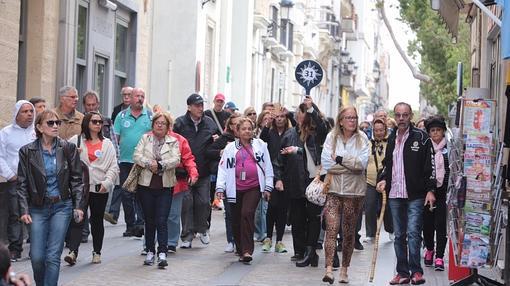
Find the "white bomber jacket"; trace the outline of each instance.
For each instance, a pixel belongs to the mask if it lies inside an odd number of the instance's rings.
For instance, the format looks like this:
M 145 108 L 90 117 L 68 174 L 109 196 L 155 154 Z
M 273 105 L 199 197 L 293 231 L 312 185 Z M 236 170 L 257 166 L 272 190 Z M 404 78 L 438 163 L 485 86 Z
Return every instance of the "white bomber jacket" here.
M 242 146 L 237 138 L 235 141 L 228 144 L 225 148 L 218 167 L 218 172 L 216 186 L 216 192 L 224 192 L 228 202 L 235 203 L 236 201 L 236 177 L 235 173 L 236 155 Z M 273 169 L 269 152 L 267 148 L 267 143 L 260 139 L 256 138 L 251 141 L 254 155 L 257 161 L 257 171 L 260 188 L 260 192 L 269 191 L 270 193 L 273 189 L 273 177 L 274 179 Z

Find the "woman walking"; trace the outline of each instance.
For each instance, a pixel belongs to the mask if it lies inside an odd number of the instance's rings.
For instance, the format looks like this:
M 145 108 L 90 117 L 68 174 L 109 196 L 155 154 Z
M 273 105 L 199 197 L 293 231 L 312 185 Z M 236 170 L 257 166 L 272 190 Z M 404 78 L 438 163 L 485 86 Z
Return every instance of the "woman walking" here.
M 276 191 L 272 193 L 272 197 L 268 204 L 266 219 L 267 232 L 266 239 L 263 240 L 262 252 L 269 252 L 272 246 L 273 228 L 276 228 L 276 237 L 275 252 L 280 253 L 285 253 L 288 251 L 282 242 L 287 218 L 287 213 L 289 201 L 288 194 L 284 189 L 283 184 L 276 184 L 275 187 Z M 278 155 L 281 149 L 281 142 L 284 135 L 287 130 L 292 127 L 290 121 L 287 117 L 287 112 L 280 106 L 276 107 L 274 112 L 275 118 L 270 128 L 268 127 L 264 127 L 260 135 L 260 139 L 264 140 L 267 144 L 273 165 L 273 169 L 277 169 L 277 161 Z M 279 180 L 277 175 L 275 173 L 275 181 Z
M 443 258 L 447 242 L 447 211 L 446 198 L 448 185 L 449 173 L 448 151 L 446 137 L 445 139 L 446 126 L 445 119 L 441 116 L 431 116 L 425 120 L 425 127 L 427 132 L 432 140 L 435 154 L 436 188 L 437 187 L 435 194 L 436 198 L 434 209 L 430 209 L 429 206 L 425 206 L 423 231 L 424 241 L 426 248 L 424 259 L 425 266 L 431 267 L 433 264 L 436 271 L 444 271 L 444 262 Z M 436 242 L 434 248 L 434 233 Z M 434 259 L 434 250 L 436 259 Z
M 101 263 L 101 252 L 103 243 L 104 233 L 103 216 L 108 199 L 108 195 L 117 183 L 119 170 L 116 153 L 113 143 L 102 135 L 103 122 L 103 118 L 99 112 L 89 112 L 84 116 L 81 127 L 82 135 L 72 137 L 69 141 L 77 145 L 80 153 L 80 158 L 89 171 L 89 182 L 88 199 L 87 204 L 90 209 L 90 221 L 93 244 L 92 263 L 98 264 Z M 71 229 L 69 247 L 70 253 L 63 259 L 71 265 L 75 265 L 82 236 L 82 228 Z M 73 222 L 70 223 L 72 228 Z
M 143 168 L 138 179 L 138 186 L 137 190 L 145 220 L 145 236 L 147 253 L 144 265 L 153 265 L 155 261 L 155 239 L 157 231 L 158 248 L 157 250 L 158 258 L 158 268 L 164 268 L 168 265 L 166 255 L 168 248 L 168 233 L 167 222 L 171 206 L 173 187 L 176 182 L 175 173 L 175 169 L 180 162 L 180 153 L 178 143 L 176 139 L 168 135 L 169 128 L 172 126 L 172 120 L 170 116 L 164 113 L 159 113 L 153 116 L 152 125 L 152 132 L 143 135 L 135 149 L 133 157 L 134 163 Z
M 295 254 L 291 257 L 291 261 L 296 261 L 296 267 L 318 266 L 318 256 L 316 252 L 316 246 L 320 232 L 320 215 L 323 208 L 308 201 L 305 196 L 305 191 L 307 187 L 320 170 L 320 162 L 321 146 L 327 134 L 327 127 L 325 121 L 320 117 L 318 108 L 313 103 L 310 97 L 306 97 L 304 102 L 300 104 L 296 113 L 297 126 L 288 130 L 282 138 L 281 150 L 278 160 L 279 169 L 277 173 L 281 177 L 276 182 L 277 188 L 282 188 L 282 184 L 289 197 L 290 215 L 294 250 Z
M 20 158 L 18 172 L 18 197 L 20 206 L 21 220 L 26 224 L 30 224 L 31 239 L 30 248 L 31 262 L 36 285 L 45 286 L 57 285 L 59 277 L 60 259 L 63 250 L 65 237 L 69 223 L 73 216 L 73 208 L 75 222 L 80 222 L 83 218 L 82 198 L 83 188 L 81 162 L 75 145 L 58 138 L 58 133 L 61 121 L 55 111 L 47 110 L 38 115 L 35 122 L 37 139 L 33 142 L 20 148 Z
M 269 153 L 266 143 L 259 139 L 253 138 L 254 123 L 249 118 L 240 118 L 237 127 L 239 138 L 227 145 L 224 150 L 218 168 L 218 177 L 216 189 L 216 194 L 219 199 L 226 199 L 230 204 L 232 215 L 232 228 L 238 255 L 240 256 L 239 261 L 245 263 L 249 263 L 252 259 L 254 244 L 253 238 L 255 226 L 254 217 L 256 208 L 258 204 L 261 194 L 266 201 L 270 200 L 270 195 L 273 188 L 273 171 Z
M 240 113 L 234 113 L 227 119 L 225 128 L 225 132 L 206 149 L 206 157 L 210 159 L 214 164 L 212 168 L 213 169 L 213 173 L 218 174 L 218 165 L 225 148 L 228 143 L 235 141 L 237 134 L 237 125 L 241 117 Z M 227 244 L 225 247 L 224 252 L 229 253 L 234 252 L 235 248 L 234 249 L 235 241 L 232 232 L 231 213 L 231 209 L 229 204 L 225 202 L 224 204 L 225 212 L 225 221 Z
M 358 116 L 355 107 L 343 107 L 337 117 L 335 128 L 327 136 L 321 157 L 323 167 L 331 178 L 325 206 L 324 214 L 326 222 L 326 239 L 325 243 L 326 271 L 323 281 L 332 284 L 334 280 L 332 272 L 333 257 L 336 250 L 336 238 L 340 225 L 340 219 L 342 219 L 342 262 L 339 277 L 339 283 L 348 283 L 348 277 L 347 273 L 354 247 L 356 223 L 362 207 L 367 185 L 365 176 L 369 155 L 369 141 L 365 134 L 358 129 Z
M 382 162 L 385 155 L 387 143 L 387 131 L 388 133 L 386 122 L 380 119 L 376 119 L 373 123 L 373 137 L 370 141 L 370 154 L 367 169 L 367 189 L 364 207 L 365 211 L 365 224 L 367 241 L 373 241 L 375 237 L 378 217 L 382 203 L 382 195 L 376 190 L 377 176 L 383 167 Z M 390 240 L 393 240 L 393 227 L 391 213 L 387 204 L 386 206 L 384 216 L 384 227 L 390 236 Z

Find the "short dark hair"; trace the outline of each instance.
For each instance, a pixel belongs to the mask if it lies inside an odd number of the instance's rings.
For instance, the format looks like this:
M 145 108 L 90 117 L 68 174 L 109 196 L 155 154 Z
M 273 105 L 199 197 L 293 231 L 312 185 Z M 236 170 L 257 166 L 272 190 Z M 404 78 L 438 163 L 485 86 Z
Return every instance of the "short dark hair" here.
M 97 115 L 102 119 L 100 120 L 104 120 L 103 116 L 98 112 L 93 111 L 86 113 L 83 118 L 81 126 L 82 133 L 88 141 L 92 139 L 90 132 L 89 124 L 93 115 Z M 103 126 L 101 126 L 101 130 L 98 134 L 98 138 L 102 141 L 104 140 L 102 133 Z
M 43 120 L 44 120 L 51 117 L 56 117 L 58 121 L 60 118 L 56 112 L 52 110 L 46 109 L 48 110 L 45 110 L 39 114 L 37 116 L 34 123 L 37 138 L 41 138 L 42 136 L 42 132 L 39 131 L 37 127 L 37 125 L 41 125 Z
M 35 105 L 42 102 L 45 103 L 46 101 L 46 100 L 40 97 L 34 97 L 30 99 L 29 101 L 32 105 L 36 106 Z
M 2 243 L 0 243 L 0 281 L 5 277 L 11 265 L 10 257 L 10 253 L 7 247 L 7 246 Z

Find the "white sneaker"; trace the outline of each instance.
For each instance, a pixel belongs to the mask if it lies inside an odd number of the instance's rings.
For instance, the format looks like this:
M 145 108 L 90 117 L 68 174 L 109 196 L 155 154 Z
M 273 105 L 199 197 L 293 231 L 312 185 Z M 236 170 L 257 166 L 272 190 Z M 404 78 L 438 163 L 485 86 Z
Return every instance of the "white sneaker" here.
M 180 248 L 192 248 L 192 242 L 190 241 L 182 241 Z
M 146 258 L 144 262 L 144 265 L 152 266 L 154 262 L 155 258 L 154 253 L 150 251 L 148 252 L 147 253 Z
M 389 237 L 390 241 L 394 241 L 395 239 L 395 235 L 393 233 L 389 233 Z
M 164 269 L 164 268 L 169 265 L 168 264 L 166 258 L 166 253 L 163 252 L 159 253 L 158 258 L 158 266 L 160 269 Z
M 209 233 L 205 232 L 207 233 L 200 234 L 200 240 L 204 245 L 208 245 L 210 242 L 210 238 Z
M 227 243 L 227 245 L 225 247 L 224 252 L 227 253 L 233 253 L 234 251 L 234 244 L 232 243 Z

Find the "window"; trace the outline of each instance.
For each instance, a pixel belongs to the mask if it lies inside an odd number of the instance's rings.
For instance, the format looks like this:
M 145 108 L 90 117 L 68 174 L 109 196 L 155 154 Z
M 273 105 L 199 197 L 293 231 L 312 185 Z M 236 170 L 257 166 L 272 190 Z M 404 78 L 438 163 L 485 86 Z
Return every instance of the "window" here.
M 128 67 L 128 47 L 129 42 L 128 38 L 128 23 L 121 18 L 117 18 L 115 40 L 115 55 L 114 88 L 114 106 L 120 104 L 122 100 L 120 93 L 122 88 L 127 85 Z
M 276 39 L 277 39 L 278 21 L 278 8 L 275 6 L 271 6 L 271 19 L 270 28 L 268 31 L 268 36 L 273 38 Z
M 99 97 L 100 103 L 99 111 L 103 114 L 107 111 L 107 107 L 108 101 L 106 97 L 107 93 L 108 82 L 108 78 L 107 67 L 108 59 L 102 56 L 96 55 L 95 60 L 94 83 L 94 89 L 97 93 Z
M 286 19 L 281 19 L 280 38 L 280 44 L 281 44 L 286 47 L 289 51 L 292 51 L 293 45 L 293 24 L 290 20 Z
M 25 99 L 26 97 L 25 91 L 26 75 L 26 59 L 27 61 L 26 52 L 26 48 L 27 18 L 27 0 L 22 0 L 20 3 L 20 9 L 19 32 L 18 60 L 17 88 L 17 100 Z
M 86 92 L 87 88 L 87 52 L 88 16 L 88 3 L 80 0 L 78 7 L 78 13 L 76 29 L 76 49 L 75 62 L 76 66 L 75 73 L 75 80 L 74 84 L 78 92 L 78 95 L 81 96 Z M 78 109 L 83 110 L 83 105 L 81 100 L 79 100 L 78 105 Z

